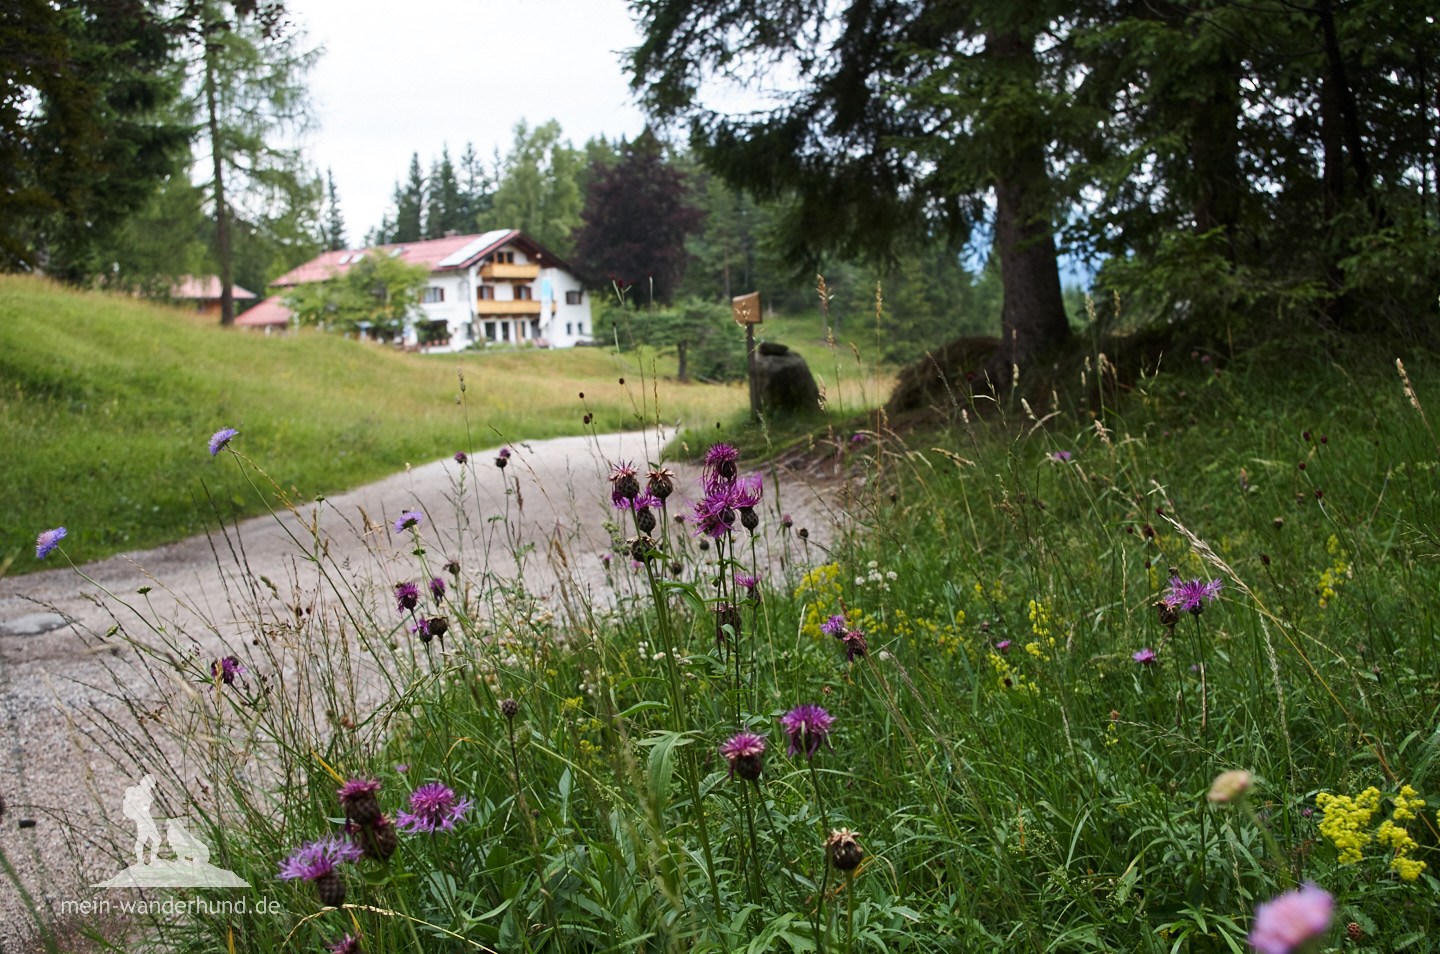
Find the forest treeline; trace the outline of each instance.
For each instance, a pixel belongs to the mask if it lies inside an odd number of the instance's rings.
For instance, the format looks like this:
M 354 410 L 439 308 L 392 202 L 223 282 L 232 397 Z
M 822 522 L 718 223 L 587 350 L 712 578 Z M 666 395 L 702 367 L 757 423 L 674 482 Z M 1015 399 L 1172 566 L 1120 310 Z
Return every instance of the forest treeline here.
M 275 1 L 36 0 L 8 7 L 0 24 L 0 66 L 8 79 L 0 109 L 0 267 L 43 271 L 70 282 L 162 294 L 180 273 L 221 273 L 253 291 L 321 250 L 503 228 L 521 228 L 573 264 L 598 291 L 631 282 L 630 301 L 708 300 L 759 290 L 769 306 L 788 311 L 816 308 L 815 274 L 825 273 L 837 322 L 874 328 L 889 358 L 901 361 L 955 335 L 1000 332 L 1021 353 L 1057 342 L 1088 317 L 1077 289 L 1062 289 L 1062 265 L 1095 273 L 1096 317 L 1109 323 L 1187 320 L 1233 331 L 1277 315 L 1383 333 L 1427 327 L 1440 268 L 1438 5 L 1373 0 L 1120 2 L 838 4 L 825 18 L 805 0 L 643 0 L 634 7 L 643 36 L 628 65 L 655 127 L 631 141 L 595 138 L 576 146 L 555 121 L 515 127 L 509 147 L 482 159 L 470 142 L 400 169 L 388 215 L 364 233 L 347 228 L 334 182 L 294 146 L 313 125 L 304 79 L 319 53 Z M 765 70 L 778 59 L 793 65 L 795 86 L 764 111 L 733 116 L 708 107 L 709 78 Z

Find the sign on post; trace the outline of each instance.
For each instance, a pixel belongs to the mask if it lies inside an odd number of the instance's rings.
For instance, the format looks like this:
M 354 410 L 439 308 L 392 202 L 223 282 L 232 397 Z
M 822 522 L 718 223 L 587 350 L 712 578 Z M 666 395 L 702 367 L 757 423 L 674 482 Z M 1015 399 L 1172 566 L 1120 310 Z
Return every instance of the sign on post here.
M 746 329 L 747 375 L 752 419 L 758 419 L 759 409 L 759 400 L 755 370 L 754 326 L 762 322 L 759 291 L 745 295 L 732 297 L 733 318 L 737 323 Z
M 732 297 L 733 317 L 737 324 L 744 326 L 762 323 L 759 291 L 745 295 Z

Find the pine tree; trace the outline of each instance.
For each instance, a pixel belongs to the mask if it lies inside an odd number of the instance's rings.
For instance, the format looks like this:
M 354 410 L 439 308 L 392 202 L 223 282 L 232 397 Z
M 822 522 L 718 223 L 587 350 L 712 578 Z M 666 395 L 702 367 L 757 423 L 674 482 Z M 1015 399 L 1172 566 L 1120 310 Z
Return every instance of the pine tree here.
M 340 207 L 332 170 L 327 168 L 326 178 L 327 182 L 327 197 L 326 218 L 324 227 L 326 248 L 330 250 L 341 250 L 346 248 L 345 227 Z
M 412 153 L 408 181 L 403 188 L 397 183 L 395 194 L 395 228 L 388 240 L 392 243 L 402 243 L 419 241 L 422 236 L 422 218 L 425 201 L 425 183 L 417 153 Z

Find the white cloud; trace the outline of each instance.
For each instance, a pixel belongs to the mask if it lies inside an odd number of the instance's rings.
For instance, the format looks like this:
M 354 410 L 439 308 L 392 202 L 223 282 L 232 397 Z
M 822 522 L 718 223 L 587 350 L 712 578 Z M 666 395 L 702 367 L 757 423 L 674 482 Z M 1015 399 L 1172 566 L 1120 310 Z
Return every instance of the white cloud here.
M 593 135 L 634 136 L 644 127 L 643 113 L 634 105 L 622 68 L 622 52 L 639 41 L 624 0 L 288 0 L 287 13 L 325 53 L 309 77 L 318 124 L 307 140 L 308 159 L 322 170 L 332 167 L 351 244 L 357 244 L 388 208 L 396 179 L 405 177 L 412 152 L 418 151 L 424 169 L 447 142 L 455 160 L 470 141 L 484 158 L 508 150 L 515 123 L 524 118 L 533 125 L 555 118 L 577 147 Z

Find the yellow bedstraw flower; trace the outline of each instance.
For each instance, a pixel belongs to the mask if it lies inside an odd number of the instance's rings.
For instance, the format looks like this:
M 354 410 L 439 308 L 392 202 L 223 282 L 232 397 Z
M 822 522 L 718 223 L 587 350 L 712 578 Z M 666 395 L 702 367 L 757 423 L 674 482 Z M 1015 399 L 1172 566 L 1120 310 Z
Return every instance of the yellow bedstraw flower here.
M 1316 797 L 1316 803 L 1325 816 L 1319 827 L 1320 832 L 1340 850 L 1339 860 L 1342 865 L 1361 861 L 1363 848 L 1370 842 L 1371 836 L 1367 830 L 1370 819 L 1379 806 L 1380 792 L 1371 786 L 1354 798 L 1322 792 Z
M 1394 824 L 1392 820 L 1385 820 L 1375 832 L 1376 842 L 1391 847 L 1395 850 L 1395 855 L 1390 864 L 1390 869 L 1398 873 L 1404 881 L 1414 881 L 1427 866 L 1425 862 L 1414 860 L 1409 856 L 1418 845 L 1405 829 Z
M 1425 807 L 1426 800 L 1418 797 L 1418 792 L 1411 786 L 1407 784 L 1401 788 L 1400 792 L 1394 799 L 1394 811 L 1391 818 L 1396 822 L 1412 820 L 1416 817 L 1415 809 Z

